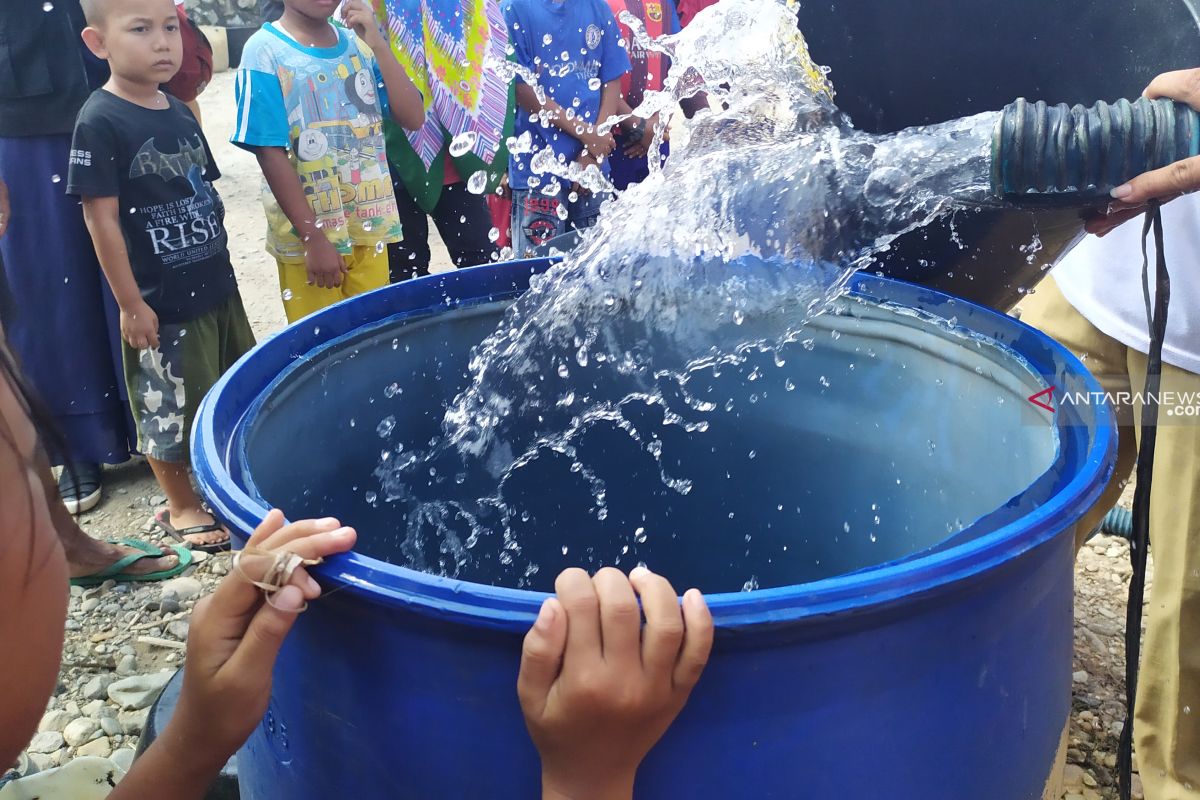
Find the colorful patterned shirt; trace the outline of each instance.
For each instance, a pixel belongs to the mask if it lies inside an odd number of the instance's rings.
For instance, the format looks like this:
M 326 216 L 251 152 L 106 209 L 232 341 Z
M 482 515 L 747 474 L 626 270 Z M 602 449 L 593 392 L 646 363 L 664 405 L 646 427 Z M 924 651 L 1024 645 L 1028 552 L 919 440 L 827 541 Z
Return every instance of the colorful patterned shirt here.
M 354 246 L 379 247 L 402 239 L 401 226 L 386 156 L 381 120 L 390 112 L 384 87 L 374 57 L 349 29 L 337 28 L 338 43 L 330 48 L 304 47 L 270 22 L 250 38 L 244 49 L 236 85 L 238 114 L 232 142 L 246 148 L 285 147 L 319 225 L 341 254 L 350 255 Z M 268 223 L 267 245 L 269 253 L 284 261 L 303 261 L 305 252 L 303 243 L 264 182 L 263 197 Z

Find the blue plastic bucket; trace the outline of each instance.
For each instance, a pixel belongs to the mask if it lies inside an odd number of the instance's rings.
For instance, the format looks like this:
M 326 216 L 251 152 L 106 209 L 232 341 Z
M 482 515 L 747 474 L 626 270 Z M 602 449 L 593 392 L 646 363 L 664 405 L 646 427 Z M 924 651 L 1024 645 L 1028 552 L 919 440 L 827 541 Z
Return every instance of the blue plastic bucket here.
M 639 772 L 639 796 L 657 798 L 1039 798 L 1049 780 L 1069 711 L 1071 675 L 1073 527 L 1110 476 L 1116 443 L 1113 420 L 1105 407 L 1065 404 L 1050 413 L 1025 399 L 1047 385 L 1071 394 L 1100 390 L 1081 364 L 1052 340 L 1009 317 L 920 287 L 860 274 L 840 307 L 812 324 L 822 344 L 792 360 L 814 370 L 799 390 L 745 405 L 740 425 L 774 424 L 772 438 L 806 444 L 776 453 L 799 512 L 790 526 L 757 524 L 756 533 L 790 545 L 788 566 L 758 576 L 764 590 L 709 594 L 719 633 L 710 665 L 684 712 Z M 191 442 L 197 479 L 216 512 L 243 540 L 272 504 L 294 517 L 333 514 L 359 529 L 360 547 L 315 570 L 329 594 L 301 616 L 278 661 L 269 713 L 239 756 L 243 798 L 528 798 L 536 795 L 539 770 L 514 694 L 520 643 L 545 595 L 488 583 L 486 568 L 464 582 L 388 564 L 387 505 L 364 500 L 381 447 L 374 425 L 389 413 L 418 433 L 439 421 L 443 405 L 463 385 L 467 350 L 495 325 L 501 310 L 550 262 L 539 260 L 473 268 L 394 285 L 324 310 L 265 341 L 223 377 L 201 406 Z M 724 545 L 694 525 L 681 546 L 662 545 L 646 562 L 681 585 L 740 582 L 748 565 L 705 564 Z M 582 544 L 597 531 L 578 509 L 579 525 L 545 541 L 543 571 L 548 581 L 564 563 L 584 563 L 581 546 L 554 562 L 558 542 Z M 868 538 L 876 501 L 889 508 L 891 537 Z M 720 501 L 761 511 L 761 496 L 723 493 Z M 395 380 L 406 391 L 387 402 L 380 389 Z M 837 370 L 831 391 L 814 380 Z

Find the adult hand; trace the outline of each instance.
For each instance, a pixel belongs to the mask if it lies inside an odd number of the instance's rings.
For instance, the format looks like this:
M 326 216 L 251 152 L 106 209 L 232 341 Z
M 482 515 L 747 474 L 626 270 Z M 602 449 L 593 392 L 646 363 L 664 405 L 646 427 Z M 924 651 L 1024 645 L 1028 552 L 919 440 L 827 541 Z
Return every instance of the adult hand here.
M 305 245 L 305 260 L 308 283 L 321 288 L 334 288 L 339 287 L 348 271 L 345 261 L 334 245 L 321 233 L 312 234 Z
M 526 724 L 542 760 L 543 797 L 597 800 L 630 799 L 637 767 L 678 715 L 706 665 L 713 639 L 713 619 L 698 589 L 688 590 L 681 603 L 669 581 L 639 566 L 627 579 L 618 569 L 604 568 L 592 579 L 581 569 L 566 569 L 555 582 L 557 597 L 547 599 L 525 639 L 517 690 Z
M 219 767 L 243 744 L 265 713 L 270 695 L 272 669 L 281 644 L 306 603 L 320 596 L 320 587 L 301 565 L 293 572 L 287 584 L 266 602 L 264 592 L 247 579 L 262 580 L 267 560 L 264 552 L 290 552 L 304 559 L 318 559 L 349 550 L 356 542 L 356 532 L 333 519 L 307 520 L 285 525 L 283 513 L 272 509 L 247 543 L 247 552 L 257 551 L 264 556 L 240 559 L 241 569 L 231 571 L 214 593 L 197 604 L 192 617 L 182 692 L 170 726 L 174 728 L 172 740 L 188 748 L 187 758 L 197 758 L 198 751 L 207 753 Z
M 119 321 L 122 337 L 133 349 L 138 351 L 148 348 L 159 348 L 158 330 L 159 326 L 157 315 L 144 301 L 140 301 L 135 305 L 128 308 L 121 307 Z
M 347 0 L 342 9 L 342 15 L 344 23 L 355 31 L 356 35 L 374 52 L 381 54 L 386 52 L 386 41 L 373 8 L 362 0 Z
M 1086 225 L 1088 232 L 1103 236 L 1126 221 L 1143 213 L 1148 202 L 1155 200 L 1165 203 L 1181 195 L 1200 189 L 1200 157 L 1193 157 L 1141 175 L 1111 191 L 1112 196 L 1117 202 L 1101 213 L 1088 220 Z M 1200 112 L 1200 68 L 1165 73 L 1156 77 L 1143 93 L 1150 99 L 1166 98 L 1187 104 Z
M 0 178 L 0 239 L 4 236 L 11 218 L 11 210 L 9 193 L 6 183 Z

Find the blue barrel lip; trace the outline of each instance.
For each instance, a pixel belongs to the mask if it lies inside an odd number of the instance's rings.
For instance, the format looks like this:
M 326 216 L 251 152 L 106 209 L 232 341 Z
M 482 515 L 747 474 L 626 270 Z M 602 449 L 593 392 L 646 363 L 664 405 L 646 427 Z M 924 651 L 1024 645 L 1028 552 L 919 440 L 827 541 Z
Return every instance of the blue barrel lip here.
M 248 536 L 269 509 L 267 502 L 245 490 L 229 469 L 239 456 L 231 451 L 238 430 L 291 364 L 302 355 L 335 345 L 341 337 L 405 317 L 509 299 L 523 291 L 529 277 L 550 267 L 552 259 L 533 259 L 461 269 L 389 286 L 324 309 L 263 340 L 219 379 L 199 407 L 191 436 L 194 475 L 215 513 L 240 537 Z M 1071 480 L 1049 501 L 1018 520 L 957 546 L 809 583 L 745 592 L 718 593 L 705 596 L 719 629 L 742 630 L 821 621 L 845 613 L 870 613 L 949 589 L 1045 543 L 1074 523 L 1097 500 L 1112 472 L 1117 433 L 1110 408 L 1098 404 L 1087 453 L 1074 455 L 1079 466 Z M 521 633 L 531 625 L 547 593 L 486 585 L 431 575 L 352 552 L 332 558 L 313 571 L 324 582 L 377 602 L 410 610 L 432 618 Z M 860 272 L 848 284 L 852 296 L 929 308 L 953 307 L 955 316 L 989 321 L 1041 346 L 1018 351 L 1034 371 L 1050 378 L 1056 373 L 1053 355 L 1082 379 L 1088 392 L 1102 392 L 1099 383 L 1069 351 L 1036 329 L 990 309 L 922 286 Z M 266 357 L 283 363 L 251 388 L 252 399 L 238 407 L 238 384 Z M 465 287 L 465 299 L 448 305 L 445 299 L 447 287 Z M 217 425 L 227 421 L 234 432 L 222 451 Z M 406 294 L 402 311 L 387 300 L 398 291 Z M 1075 413 L 1064 407 L 1055 418 L 1062 434 L 1065 417 Z M 288 332 L 312 346 L 290 347 Z M 1062 448 L 1071 440 L 1063 434 Z

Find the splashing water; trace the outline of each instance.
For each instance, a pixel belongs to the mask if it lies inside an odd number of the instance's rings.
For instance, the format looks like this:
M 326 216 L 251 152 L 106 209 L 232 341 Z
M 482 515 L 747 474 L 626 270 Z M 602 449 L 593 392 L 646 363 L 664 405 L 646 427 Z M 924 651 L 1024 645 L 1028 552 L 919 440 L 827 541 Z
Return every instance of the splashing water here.
M 663 168 L 652 158 L 650 177 L 605 207 L 596 231 L 565 261 L 537 278 L 469 357 L 469 383 L 445 411 L 441 436 L 423 445 L 384 450 L 377 472 L 383 500 L 395 505 L 405 560 L 415 568 L 456 576 L 472 558 L 495 558 L 521 586 L 549 566 L 523 559 L 522 540 L 538 523 L 522 510 L 530 470 L 559 464 L 590 497 L 590 507 L 572 509 L 602 524 L 625 526 L 629 532 L 619 552 L 589 552 L 581 559 L 593 564 L 633 563 L 655 530 L 636 510 L 664 497 L 687 498 L 697 482 L 683 453 L 694 453 L 715 414 L 737 413 L 732 392 L 714 393 L 724 371 L 747 385 L 771 369 L 811 349 L 812 321 L 840 296 L 850 276 L 899 235 L 927 223 L 959 202 L 976 207 L 989 197 L 990 137 L 998 115 L 989 114 L 881 137 L 858 132 L 833 104 L 833 86 L 812 59 L 797 25 L 795 4 L 773 0 L 725 0 L 702 11 L 682 33 L 653 41 L 629 18 L 639 45 L 667 53 L 673 61 L 662 92 L 649 92 L 635 114 L 648 119 L 659 113 L 658 142 L 679 101 L 705 93 L 712 109 L 672 123 L 671 156 Z M 609 503 L 609 482 L 588 452 L 590 438 L 626 444 L 652 461 L 658 483 L 618 510 Z M 533 154 L 532 171 L 556 191 L 561 180 L 600 192 L 610 187 L 598 170 L 561 162 L 549 149 Z M 781 375 L 769 391 L 781 397 L 795 388 L 790 376 Z M 533 83 L 534 76 L 509 63 L 495 66 Z M 528 136 L 508 142 L 512 152 L 530 152 Z M 763 385 L 738 403 L 758 403 L 769 390 Z M 395 426 L 386 420 L 378 431 L 386 440 Z M 752 575 L 743 588 L 756 589 L 760 580 Z

